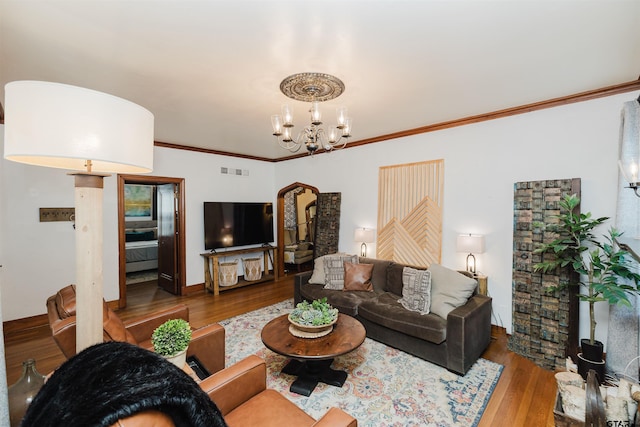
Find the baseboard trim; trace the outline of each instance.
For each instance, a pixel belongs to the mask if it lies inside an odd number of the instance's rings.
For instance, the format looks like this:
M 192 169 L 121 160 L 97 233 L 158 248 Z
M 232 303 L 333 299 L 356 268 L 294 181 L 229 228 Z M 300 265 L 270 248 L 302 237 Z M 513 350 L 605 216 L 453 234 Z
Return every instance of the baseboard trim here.
M 506 328 L 492 324 L 491 327 L 491 337 L 494 338 L 498 336 L 507 336 Z
M 48 327 L 48 315 L 46 314 L 37 315 L 9 321 L 5 321 L 2 323 L 5 336 L 19 331 L 23 332 L 25 330 L 43 327 Z M 114 311 L 118 310 L 118 300 L 107 302 L 107 305 Z
M 205 287 L 205 283 L 200 283 L 195 285 L 185 286 L 182 290 L 182 295 L 189 295 L 198 292 L 204 291 Z
M 3 331 L 5 335 L 17 332 L 41 327 L 48 326 L 48 318 L 47 314 L 38 315 L 4 322 L 3 323 Z

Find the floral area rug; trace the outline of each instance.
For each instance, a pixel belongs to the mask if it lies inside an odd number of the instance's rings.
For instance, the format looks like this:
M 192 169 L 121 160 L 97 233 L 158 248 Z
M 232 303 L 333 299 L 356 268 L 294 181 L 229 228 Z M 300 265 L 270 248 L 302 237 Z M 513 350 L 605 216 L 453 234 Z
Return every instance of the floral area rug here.
M 295 377 L 280 373 L 288 359 L 265 348 L 260 337 L 262 327 L 276 316 L 289 313 L 293 307 L 293 299 L 219 322 L 226 330 L 226 367 L 252 354 L 256 354 L 267 362 L 267 386 L 277 390 L 315 419 L 319 418 L 335 405 L 356 418 L 359 426 L 477 426 L 502 371 L 502 366 L 480 358 L 464 376 L 459 376 L 431 363 L 367 338 L 362 346 L 350 353 L 336 358 L 331 366 L 335 369 L 347 370 L 349 377 L 341 389 L 320 383 L 309 398 L 290 392 L 289 388 Z

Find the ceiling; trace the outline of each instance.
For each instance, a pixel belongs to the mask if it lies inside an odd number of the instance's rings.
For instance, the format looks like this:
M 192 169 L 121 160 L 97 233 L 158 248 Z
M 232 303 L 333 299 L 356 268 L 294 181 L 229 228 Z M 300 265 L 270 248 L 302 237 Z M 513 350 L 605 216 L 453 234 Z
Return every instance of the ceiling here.
M 297 129 L 308 123 L 308 104 L 287 99 L 279 90 L 280 81 L 291 74 L 310 71 L 333 74 L 345 82 L 345 92 L 338 98 L 320 105 L 328 124 L 337 106 L 346 105 L 354 121 L 351 142 L 637 80 L 640 73 L 640 1 L 547 1 L 455 1 L 355 1 L 141 0 L 88 0 L 62 1 L 0 0 L 0 99 L 4 100 L 4 84 L 16 80 L 45 80 L 86 87 L 126 98 L 149 109 L 155 116 L 155 141 L 276 160 L 292 154 L 278 146 L 271 131 L 270 116 L 279 112 L 283 103 L 293 104 Z

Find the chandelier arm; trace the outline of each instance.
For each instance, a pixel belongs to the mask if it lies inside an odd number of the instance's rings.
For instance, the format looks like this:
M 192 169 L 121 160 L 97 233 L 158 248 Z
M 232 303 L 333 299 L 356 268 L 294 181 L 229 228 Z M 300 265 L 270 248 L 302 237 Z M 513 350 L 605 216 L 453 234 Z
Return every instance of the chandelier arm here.
M 278 142 L 281 147 L 294 153 L 298 151 L 301 147 L 301 144 L 294 140 L 290 141 L 282 141 L 280 137 L 276 137 Z

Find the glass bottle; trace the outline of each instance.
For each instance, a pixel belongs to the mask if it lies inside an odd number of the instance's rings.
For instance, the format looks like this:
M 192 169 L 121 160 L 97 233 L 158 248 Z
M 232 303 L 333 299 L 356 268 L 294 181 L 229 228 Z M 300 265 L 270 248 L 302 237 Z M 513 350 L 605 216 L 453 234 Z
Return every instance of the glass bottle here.
M 22 363 L 22 375 L 19 380 L 8 388 L 9 407 L 11 427 L 18 427 L 26 412 L 27 408 L 33 399 L 45 382 L 45 377 L 37 371 L 34 359 L 28 359 Z

